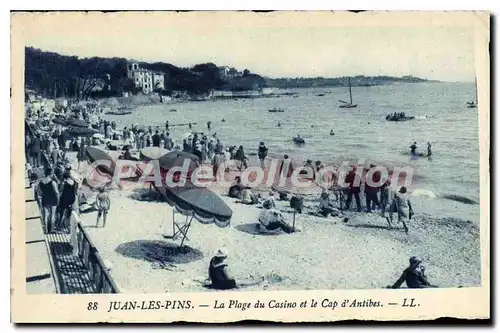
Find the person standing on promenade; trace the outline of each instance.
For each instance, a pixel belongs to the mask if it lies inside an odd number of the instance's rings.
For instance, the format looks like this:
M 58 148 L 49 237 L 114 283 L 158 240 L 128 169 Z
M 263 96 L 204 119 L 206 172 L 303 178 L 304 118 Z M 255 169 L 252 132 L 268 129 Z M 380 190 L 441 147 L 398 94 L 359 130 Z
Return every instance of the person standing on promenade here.
M 98 227 L 101 216 L 103 217 L 103 227 L 105 227 L 107 220 L 107 216 L 110 208 L 110 204 L 111 204 L 109 196 L 104 187 L 99 188 L 99 194 L 97 195 L 96 202 L 96 207 L 98 211 L 98 214 L 96 224 L 96 228 Z
M 77 182 L 71 177 L 70 172 L 71 168 L 67 168 L 63 176 L 63 180 L 61 186 L 61 193 L 58 210 L 59 212 L 58 227 L 62 227 L 64 230 L 67 226 L 65 222 L 70 216 L 77 196 L 78 186 Z
M 33 140 L 31 144 L 31 154 L 33 161 L 33 166 L 34 168 L 38 168 L 43 164 L 41 164 L 42 144 L 41 139 L 39 134 L 37 134 L 35 138 Z
M 52 168 L 45 168 L 45 177 L 41 179 L 38 183 L 38 188 L 35 190 L 40 192 L 41 197 L 42 213 L 42 217 L 44 224 L 44 231 L 46 234 L 52 232 L 55 226 L 56 215 L 56 211 L 59 199 L 59 191 L 57 186 L 57 182 L 54 180 L 54 176 Z
M 265 168 L 265 160 L 267 156 L 268 152 L 268 148 L 265 145 L 264 141 L 261 141 L 258 150 L 258 158 L 259 158 L 262 170 L 266 169 Z

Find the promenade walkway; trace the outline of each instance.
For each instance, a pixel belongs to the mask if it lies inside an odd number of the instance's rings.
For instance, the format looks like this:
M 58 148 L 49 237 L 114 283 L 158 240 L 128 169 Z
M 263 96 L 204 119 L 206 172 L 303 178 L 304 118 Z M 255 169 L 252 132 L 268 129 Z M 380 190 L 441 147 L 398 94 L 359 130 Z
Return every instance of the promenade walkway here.
M 25 219 L 26 229 L 26 234 L 25 238 L 26 244 L 26 289 L 27 294 L 53 294 L 57 293 L 57 286 L 52 271 L 48 247 L 45 236 L 43 232 L 41 216 L 38 205 L 34 198 L 33 189 L 29 187 L 29 180 L 25 174 L 25 199 L 26 215 Z
M 91 278 L 89 271 L 85 267 L 83 262 L 78 255 L 74 255 L 70 243 L 69 234 L 60 232 L 45 235 L 43 232 L 43 227 L 40 210 L 34 196 L 34 189 L 29 187 L 29 181 L 26 174 L 25 180 L 26 218 L 27 279 L 27 294 L 50 294 L 55 293 L 72 294 L 95 293 L 97 289 Z

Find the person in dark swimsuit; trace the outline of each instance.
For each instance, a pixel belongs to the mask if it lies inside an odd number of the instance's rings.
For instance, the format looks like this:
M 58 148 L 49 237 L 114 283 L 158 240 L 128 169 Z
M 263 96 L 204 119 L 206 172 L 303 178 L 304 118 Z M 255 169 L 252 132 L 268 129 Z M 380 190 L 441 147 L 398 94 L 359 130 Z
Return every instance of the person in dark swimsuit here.
M 416 154 L 417 144 L 415 141 L 410 147 L 411 153 L 411 155 L 415 155 Z
M 59 199 L 59 191 L 57 187 L 57 183 L 54 178 L 53 170 L 50 168 L 45 169 L 45 177 L 40 180 L 38 184 L 38 188 L 35 190 L 40 193 L 41 197 L 40 201 L 42 206 L 42 216 L 44 227 L 44 232 L 46 233 L 53 232 L 55 225 L 56 215 L 56 211 Z
M 57 227 L 62 227 L 63 229 L 67 227 L 66 220 L 70 217 L 73 206 L 76 200 L 78 185 L 76 181 L 72 179 L 68 171 L 64 173 L 61 188 L 61 196 L 59 202 L 59 208 L 58 206 L 59 215 Z

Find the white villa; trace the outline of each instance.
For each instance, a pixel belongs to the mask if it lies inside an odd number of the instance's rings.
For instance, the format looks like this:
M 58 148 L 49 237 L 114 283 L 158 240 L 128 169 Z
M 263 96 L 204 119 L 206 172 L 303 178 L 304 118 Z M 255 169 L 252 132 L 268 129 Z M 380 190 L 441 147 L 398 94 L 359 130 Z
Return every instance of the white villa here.
M 140 69 L 138 62 L 129 62 L 127 69 L 127 73 L 128 77 L 134 81 L 136 87 L 141 88 L 144 94 L 148 94 L 152 92 L 156 89 L 164 89 L 164 73 L 155 72 L 145 69 Z

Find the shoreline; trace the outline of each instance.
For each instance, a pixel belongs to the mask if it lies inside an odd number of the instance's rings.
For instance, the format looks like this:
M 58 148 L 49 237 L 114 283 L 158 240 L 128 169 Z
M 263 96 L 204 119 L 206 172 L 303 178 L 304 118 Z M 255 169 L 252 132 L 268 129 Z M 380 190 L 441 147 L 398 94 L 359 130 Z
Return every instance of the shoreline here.
M 263 275 L 265 282 L 257 286 L 239 289 L 243 291 L 261 290 L 332 289 L 378 289 L 394 282 L 407 264 L 408 258 L 412 255 L 422 256 L 428 268 L 429 279 L 441 287 L 472 286 L 481 284 L 479 260 L 470 260 L 479 257 L 479 225 L 462 219 L 426 214 L 416 209 L 416 217 L 409 224 L 411 234 L 407 235 L 400 229 L 387 230 L 385 220 L 376 214 L 347 212 L 349 220 L 346 224 L 339 218 L 323 218 L 304 213 L 296 216 L 298 232 L 291 234 L 265 235 L 256 233 L 257 216 L 260 210 L 256 207 L 239 204 L 219 191 L 223 200 L 234 211 L 229 228 L 220 228 L 214 225 L 205 225 L 193 220 L 186 242 L 188 252 L 179 254 L 176 248 L 181 240 L 164 239 L 164 235 L 172 233 L 172 209 L 166 202 L 145 200 L 145 188 L 132 187 L 126 190 L 110 190 L 111 208 L 106 227 L 95 228 L 96 212 L 81 213 L 82 222 L 102 256 L 111 267 L 111 275 L 124 293 L 146 292 L 150 293 L 211 291 L 200 283 L 207 277 L 208 261 L 218 248 L 224 246 L 230 251 L 229 260 L 231 271 L 239 280 Z M 288 202 L 276 201 L 288 222 L 292 217 Z M 316 204 L 306 199 L 305 204 L 306 210 L 314 209 Z M 176 212 L 175 220 L 180 223 L 185 218 Z M 448 248 L 459 246 L 459 251 L 451 253 Z M 457 236 L 462 240 L 456 243 Z

